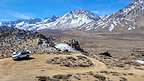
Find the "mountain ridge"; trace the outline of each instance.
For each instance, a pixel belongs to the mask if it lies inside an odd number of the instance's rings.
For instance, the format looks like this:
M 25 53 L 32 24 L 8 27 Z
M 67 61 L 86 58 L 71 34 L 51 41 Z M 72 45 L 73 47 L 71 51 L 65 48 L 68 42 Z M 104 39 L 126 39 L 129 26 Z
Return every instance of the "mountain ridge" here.
M 92 28 L 93 31 L 106 32 L 123 32 L 134 31 L 138 31 L 142 29 L 143 29 L 144 24 L 142 22 L 144 18 L 143 16 L 144 14 L 143 9 L 144 11 L 144 0 L 134 0 L 134 2 L 133 2 L 126 7 L 111 15 L 98 21 L 99 22 L 91 22 L 88 24 L 83 26 L 86 27 Z
M 6 26 L 10 26 L 14 27 L 13 26 L 19 29 L 26 30 L 34 31 L 38 30 L 47 29 L 71 29 L 75 28 L 74 29 L 78 27 L 83 24 L 93 21 L 96 21 L 100 19 L 101 18 L 97 15 L 96 15 L 93 13 L 87 10 L 81 9 L 76 9 L 67 13 L 63 16 L 55 16 L 55 15 L 50 18 L 40 19 L 39 18 L 33 19 L 19 19 L 16 21 L 2 22 L 2 25 Z
M 35 20 L 34 21 L 34 23 L 31 22 L 31 23 L 24 21 L 17 23 L 14 26 L 19 29 L 34 31 L 44 30 L 48 29 L 57 30 L 80 30 L 87 31 L 104 32 L 122 32 L 137 31 L 141 31 L 144 29 L 144 25 L 142 22 L 144 19 L 144 0 L 134 0 L 134 1 L 129 4 L 129 5 L 115 13 L 109 16 L 104 16 L 106 17 L 101 18 L 97 15 L 87 10 L 82 9 L 78 9 L 71 11 L 67 13 L 63 16 L 57 17 L 58 16 L 54 16 L 51 18 L 50 19 L 48 18 L 42 20 L 36 19 L 32 19 L 31 21 Z

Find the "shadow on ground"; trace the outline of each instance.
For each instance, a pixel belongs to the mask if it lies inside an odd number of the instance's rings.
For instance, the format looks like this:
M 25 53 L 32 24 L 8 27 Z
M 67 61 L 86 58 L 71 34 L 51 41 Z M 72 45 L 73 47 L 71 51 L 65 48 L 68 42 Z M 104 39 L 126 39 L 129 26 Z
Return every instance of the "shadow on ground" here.
M 15 61 L 20 61 L 31 60 L 36 59 L 32 57 L 28 57 L 30 58 L 27 58 L 15 59 Z

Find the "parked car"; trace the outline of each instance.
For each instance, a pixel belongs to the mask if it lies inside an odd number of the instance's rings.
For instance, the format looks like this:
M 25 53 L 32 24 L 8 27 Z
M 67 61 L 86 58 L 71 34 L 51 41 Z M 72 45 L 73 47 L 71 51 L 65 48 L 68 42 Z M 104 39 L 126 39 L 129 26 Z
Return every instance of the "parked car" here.
M 27 58 L 29 58 L 29 57 L 31 54 L 31 52 L 27 50 L 23 50 L 21 51 L 13 52 L 12 57 L 13 60 L 19 60 Z

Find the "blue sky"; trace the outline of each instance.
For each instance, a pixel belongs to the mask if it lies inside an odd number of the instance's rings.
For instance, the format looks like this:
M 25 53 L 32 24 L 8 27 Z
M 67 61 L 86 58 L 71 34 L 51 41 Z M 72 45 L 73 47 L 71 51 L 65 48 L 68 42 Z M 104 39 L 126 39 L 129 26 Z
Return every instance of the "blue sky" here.
M 132 0 L 0 0 L 0 21 L 14 20 L 17 19 L 22 18 L 26 19 L 33 18 L 40 18 L 49 17 L 53 15 L 56 15 L 61 16 L 65 14 L 65 13 L 75 9 L 86 9 L 98 14 L 98 15 L 102 16 L 104 15 L 108 15 L 117 11 L 128 5 Z

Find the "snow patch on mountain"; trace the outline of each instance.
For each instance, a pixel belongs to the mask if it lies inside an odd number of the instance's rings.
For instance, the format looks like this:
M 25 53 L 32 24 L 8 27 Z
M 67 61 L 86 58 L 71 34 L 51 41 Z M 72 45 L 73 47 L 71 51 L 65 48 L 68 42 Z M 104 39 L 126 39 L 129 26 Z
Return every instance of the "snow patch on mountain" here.
M 0 22 L 0 26 L 2 26 L 2 22 Z
M 114 28 L 114 24 L 111 24 L 110 28 L 109 26 L 109 31 L 112 31 Z

